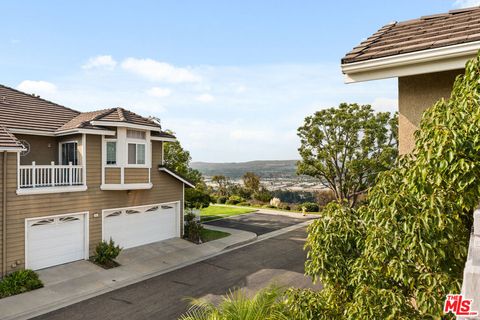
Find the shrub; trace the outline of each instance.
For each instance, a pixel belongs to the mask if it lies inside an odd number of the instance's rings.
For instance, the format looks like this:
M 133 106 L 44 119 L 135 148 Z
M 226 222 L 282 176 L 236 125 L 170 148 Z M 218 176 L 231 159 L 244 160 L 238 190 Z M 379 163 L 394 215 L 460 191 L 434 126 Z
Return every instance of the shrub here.
M 195 188 L 185 189 L 185 206 L 188 208 L 194 208 L 198 209 L 203 208 L 207 208 L 212 200 L 211 196 L 206 192 L 203 190 Z
M 291 209 L 290 205 L 284 204 L 282 203 L 279 207 L 280 209 L 290 211 L 288 210 L 292 210 Z
M 272 193 L 268 190 L 267 189 L 262 187 L 259 191 L 255 192 L 253 196 L 254 199 L 263 202 L 269 202 L 272 197 Z
M 250 206 L 252 205 L 248 202 L 241 202 L 237 204 L 240 206 Z
M 230 196 L 228 200 L 227 199 L 226 204 L 233 205 L 235 205 L 239 203 L 244 202 L 244 199 L 239 196 L 235 195 L 231 195 L 233 196 Z
M 281 202 L 282 201 L 278 198 L 272 198 L 270 201 L 270 205 L 271 205 L 278 208 L 280 206 Z
M 220 204 L 225 204 L 228 199 L 226 196 L 219 196 L 217 199 L 217 203 Z
M 190 241 L 198 244 L 202 242 L 201 239 L 201 235 L 203 228 L 203 227 L 200 222 L 196 221 L 196 217 L 193 213 L 189 213 L 185 215 L 184 219 L 185 223 L 184 230 L 184 238 L 185 238 Z
M 222 301 L 217 305 L 202 299 L 192 299 L 190 308 L 186 313 L 179 318 L 182 320 L 190 320 L 231 319 L 254 320 L 262 319 L 263 320 L 285 320 L 290 319 L 284 312 L 285 310 L 281 303 L 283 296 L 282 290 L 274 287 L 261 290 L 250 299 L 244 291 L 238 291 L 232 292 L 222 297 Z
M 120 253 L 122 249 L 120 246 L 116 245 L 114 241 L 110 238 L 109 242 L 103 241 L 96 246 L 94 254 L 92 258 L 93 261 L 98 264 L 105 267 L 112 267 L 116 265 L 114 260 Z
M 31 270 L 19 270 L 9 274 L 4 277 L 0 282 L 0 298 L 4 298 L 10 296 L 26 292 L 43 287 L 43 284 L 39 278 L 37 273 Z
M 343 317 L 340 313 L 331 312 L 328 308 L 328 302 L 323 298 L 324 294 L 320 291 L 316 291 L 309 289 L 305 289 L 289 288 L 284 294 L 283 300 L 284 308 L 284 313 L 287 314 L 289 319 L 294 320 L 326 319 L 339 319 Z
M 277 208 L 275 206 L 271 205 L 267 204 L 269 205 L 264 205 L 261 207 L 266 208 L 270 208 L 272 209 Z
M 316 203 L 306 202 L 301 205 L 302 211 L 304 207 L 306 212 L 319 212 L 319 205 Z

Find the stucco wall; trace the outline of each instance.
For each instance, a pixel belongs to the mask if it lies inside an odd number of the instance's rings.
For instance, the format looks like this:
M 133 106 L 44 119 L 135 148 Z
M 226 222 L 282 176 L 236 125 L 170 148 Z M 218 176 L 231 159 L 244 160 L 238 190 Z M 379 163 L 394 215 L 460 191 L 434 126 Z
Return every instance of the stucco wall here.
M 457 70 L 434 73 L 404 77 L 400 77 L 398 82 L 399 102 L 399 151 L 401 155 L 412 151 L 414 144 L 414 132 L 418 129 L 423 112 L 429 107 L 433 105 L 437 100 L 443 97 L 448 99 L 456 76 L 464 72 L 463 70 Z

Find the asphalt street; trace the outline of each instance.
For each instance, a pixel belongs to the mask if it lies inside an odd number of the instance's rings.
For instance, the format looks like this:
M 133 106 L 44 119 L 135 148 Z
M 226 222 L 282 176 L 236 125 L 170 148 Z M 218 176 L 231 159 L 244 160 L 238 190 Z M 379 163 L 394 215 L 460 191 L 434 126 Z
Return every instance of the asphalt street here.
M 176 319 L 187 310 L 189 305 L 188 298 L 203 298 L 216 302 L 226 293 L 231 290 L 242 289 L 252 293 L 271 284 L 300 287 L 321 288 L 318 284 L 314 286 L 308 277 L 304 276 L 304 263 L 306 255 L 303 249 L 306 235 L 305 229 L 301 228 L 276 237 L 264 240 L 180 269 L 119 289 L 35 318 L 52 320 L 103 319 L 129 320 L 136 319 Z

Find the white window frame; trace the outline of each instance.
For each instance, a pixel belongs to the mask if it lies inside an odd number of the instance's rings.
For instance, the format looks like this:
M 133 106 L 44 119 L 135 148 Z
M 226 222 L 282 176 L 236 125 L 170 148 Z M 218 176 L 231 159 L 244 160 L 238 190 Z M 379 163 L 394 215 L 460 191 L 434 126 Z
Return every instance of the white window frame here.
M 103 159 L 103 163 L 105 167 L 108 167 L 115 168 L 120 166 L 119 163 L 118 141 L 117 139 L 113 139 L 105 138 L 104 140 L 104 144 L 103 146 L 105 150 L 105 159 Z M 108 164 L 107 161 L 107 143 L 110 142 L 115 142 L 116 144 L 116 164 Z
M 127 145 L 126 150 L 127 150 L 126 155 L 127 159 L 126 160 L 126 167 L 147 167 L 147 152 L 146 143 L 144 142 L 139 142 L 127 141 Z M 129 151 L 129 146 L 130 144 L 135 145 L 136 159 L 136 163 L 129 163 L 128 159 Z M 143 145 L 144 147 L 144 163 L 142 164 L 138 163 L 138 145 Z
M 125 144 L 125 156 L 124 161 L 126 169 L 127 168 L 149 168 L 150 166 L 151 151 L 149 147 L 148 146 L 149 140 L 149 136 L 148 132 L 145 132 L 145 139 L 138 139 L 130 138 L 126 137 Z M 145 155 L 145 163 L 143 164 L 130 164 L 128 161 L 128 150 L 129 144 L 142 145 L 144 145 Z M 138 157 L 136 158 L 137 162 L 138 162 Z M 137 151 L 137 146 L 136 148 L 136 153 Z

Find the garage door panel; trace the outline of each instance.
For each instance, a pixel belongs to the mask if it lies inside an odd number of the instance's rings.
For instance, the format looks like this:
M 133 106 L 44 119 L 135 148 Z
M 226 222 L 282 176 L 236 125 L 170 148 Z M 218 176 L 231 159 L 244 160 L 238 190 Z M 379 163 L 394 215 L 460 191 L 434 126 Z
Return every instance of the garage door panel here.
M 177 210 L 175 205 L 163 210 L 161 205 L 154 205 L 150 207 L 135 207 L 118 210 L 108 210 L 104 211 L 104 233 L 103 238 L 108 241 L 111 238 L 123 248 L 129 248 L 163 240 L 179 236 L 179 227 Z
M 69 216 L 55 217 L 47 219 L 40 219 L 28 221 L 27 226 L 27 246 L 26 251 L 27 263 L 27 267 L 35 270 L 83 259 L 85 258 L 86 225 L 83 214 Z

